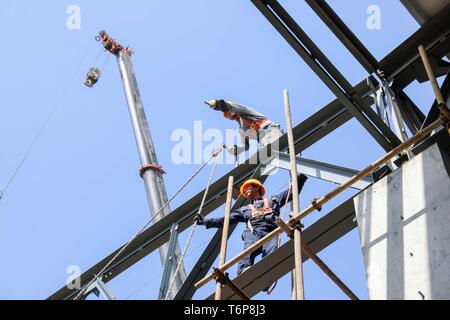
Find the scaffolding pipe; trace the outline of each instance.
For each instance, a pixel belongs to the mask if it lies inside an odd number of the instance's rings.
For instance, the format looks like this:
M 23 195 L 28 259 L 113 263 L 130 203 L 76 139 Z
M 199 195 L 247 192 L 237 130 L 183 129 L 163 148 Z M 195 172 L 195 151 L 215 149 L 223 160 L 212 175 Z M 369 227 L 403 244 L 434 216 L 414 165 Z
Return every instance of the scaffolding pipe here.
M 241 300 L 250 300 L 250 299 L 233 281 L 229 279 L 228 274 L 223 273 L 220 269 L 215 269 L 214 272 L 215 272 L 215 276 L 218 282 L 219 283 L 223 285 L 227 285 L 235 294 L 241 298 Z
M 302 243 L 302 250 L 311 260 L 315 262 L 318 267 L 341 289 L 351 300 L 359 300 L 358 298 L 345 284 L 323 261 L 304 243 Z
M 344 283 L 310 248 L 303 241 L 301 245 L 302 250 L 312 261 L 316 263 L 319 268 L 352 300 L 359 300 L 357 297 Z M 282 219 L 277 219 L 277 225 L 282 228 L 285 233 L 286 233 L 288 237 L 293 238 L 294 230 L 286 225 Z M 296 295 L 294 291 L 293 298 Z
M 421 57 L 427 74 L 431 84 L 438 104 L 439 105 L 445 104 L 445 102 L 437 82 L 433 71 L 427 54 L 422 44 L 418 48 Z
M 221 245 L 219 263 L 219 270 L 226 261 L 226 255 L 228 235 L 229 229 L 230 217 L 232 197 L 234 181 L 234 176 L 229 176 L 227 192 L 226 199 L 226 206 L 224 220 L 222 235 L 221 241 Z M 221 300 L 222 292 L 222 284 L 219 280 L 216 284 L 215 300 Z
M 427 54 L 423 45 L 420 45 L 418 49 L 424 65 L 427 74 L 436 98 L 437 103 L 440 110 L 445 116 L 446 118 L 450 118 L 450 113 L 445 103 L 445 101 L 439 87 Z M 450 135 L 450 127 L 448 131 Z
M 389 152 L 366 168 L 361 171 L 346 182 L 342 184 L 331 192 L 319 199 L 314 200 L 313 204 L 309 206 L 301 212 L 290 219 L 288 223 L 289 226 L 293 225 L 314 211 L 320 209 L 322 205 L 329 201 L 358 181 L 394 157 L 402 151 L 411 146 L 422 139 L 426 137 L 439 127 L 449 120 L 443 117 L 440 118 L 422 130 L 405 142 L 401 144 Z M 220 267 L 223 272 L 235 264 L 240 260 L 283 232 L 282 228 L 278 227 L 246 249 Z M 196 283 L 194 287 L 199 288 L 203 286 L 214 278 L 214 274 L 211 273 Z
M 289 94 L 287 88 L 283 92 L 284 107 L 288 140 L 289 152 L 291 168 L 292 203 L 293 207 L 293 214 L 296 215 L 299 211 L 299 198 L 297 172 L 297 167 L 295 149 L 292 126 L 291 114 L 289 100 Z M 295 271 L 295 282 L 296 300 L 304 300 L 304 291 L 303 274 L 302 261 L 301 238 L 301 230 L 297 228 L 294 232 L 294 249 Z

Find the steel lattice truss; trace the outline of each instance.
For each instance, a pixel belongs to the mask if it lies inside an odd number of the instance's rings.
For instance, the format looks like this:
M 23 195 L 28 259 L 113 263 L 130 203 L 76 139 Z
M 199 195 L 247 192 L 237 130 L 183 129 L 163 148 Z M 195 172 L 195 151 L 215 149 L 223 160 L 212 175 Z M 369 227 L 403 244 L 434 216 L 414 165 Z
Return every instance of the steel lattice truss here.
M 301 152 L 355 117 L 363 127 L 384 150 L 390 151 L 401 142 L 397 136 L 371 108 L 374 102 L 371 95 L 372 90 L 365 79 L 353 87 L 332 63 L 326 57 L 277 0 L 251 0 L 256 7 L 298 54 L 322 80 L 337 98 L 294 128 L 294 138 L 296 153 Z M 423 45 L 432 59 L 435 73 L 438 77 L 448 74 L 441 89 L 445 98 L 448 102 L 450 93 L 449 64 L 441 59 L 450 53 L 450 23 L 450 4 L 443 8 L 437 15 L 425 22 L 421 21 L 421 28 L 379 62 L 378 62 L 324 0 L 305 0 L 328 27 L 366 70 L 370 74 L 374 73 L 388 81 L 393 81 L 392 89 L 400 106 L 403 119 L 411 133 L 415 133 L 438 117 L 439 113 L 435 102 L 431 107 L 427 117 L 402 90 L 414 81 L 425 82 L 426 76 L 417 49 L 419 45 Z M 179 233 L 192 226 L 194 215 L 198 212 L 204 189 L 195 196 L 147 229 L 114 261 L 102 276 L 103 283 L 107 283 L 165 243 L 169 240 L 171 226 L 175 223 L 179 224 Z M 316 254 L 342 237 L 356 227 L 354 205 L 351 197 L 305 230 L 302 238 Z M 283 276 L 294 268 L 294 254 L 292 239 L 252 267 L 252 272 L 243 273 L 233 281 L 251 297 L 259 292 L 270 282 Z M 257 158 L 251 158 L 219 179 L 211 185 L 202 214 L 206 215 L 225 203 L 228 175 L 235 176 L 235 185 L 239 185 L 251 176 L 257 167 Z M 194 284 L 208 273 L 219 253 L 221 230 L 218 229 L 174 299 L 191 299 L 196 291 Z M 87 284 L 106 264 L 120 248 L 81 275 L 81 286 Z M 72 299 L 80 290 L 74 289 L 70 290 L 65 286 L 52 295 L 48 299 Z M 287 150 L 287 138 L 285 134 L 279 140 L 279 150 Z M 223 299 L 235 299 L 234 294 L 226 288 L 223 292 Z M 257 170 L 254 177 L 265 180 L 267 176 L 261 176 L 261 171 Z M 238 199 L 233 208 L 242 207 L 243 201 Z M 230 236 L 236 227 L 230 226 Z

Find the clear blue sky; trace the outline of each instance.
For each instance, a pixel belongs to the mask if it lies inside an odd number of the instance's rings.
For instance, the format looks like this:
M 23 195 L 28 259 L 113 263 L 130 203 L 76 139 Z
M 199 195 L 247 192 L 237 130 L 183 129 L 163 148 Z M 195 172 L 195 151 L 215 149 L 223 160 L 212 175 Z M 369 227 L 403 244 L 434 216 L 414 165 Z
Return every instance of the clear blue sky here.
M 143 1 L 112 2 L 108 1 L 43 1 L 3 0 L 0 4 L 0 24 L 3 34 L 0 123 L 0 188 L 4 188 L 9 178 L 75 71 L 99 30 L 104 29 L 125 45 L 130 45 L 136 53 L 133 60 L 150 127 L 160 162 L 168 172 L 164 179 L 170 197 L 191 174 L 198 165 L 176 165 L 171 162 L 172 132 L 180 128 L 193 130 L 194 121 L 202 121 L 204 129 L 217 128 L 224 131 L 234 125 L 208 109 L 201 103 L 206 99 L 223 98 L 254 107 L 284 127 L 282 89 L 289 88 L 294 124 L 299 123 L 334 99 L 332 94 L 274 29 L 249 0 Z M 83 85 L 84 76 L 101 49 L 96 42 L 48 126 L 7 192 L 0 206 L 0 299 L 44 299 L 63 286 L 69 276 L 66 272 L 68 265 L 78 265 L 85 271 L 128 240 L 148 221 L 150 214 L 143 184 L 138 174 L 139 160 L 117 65 L 112 56 L 98 84 L 91 90 Z M 330 1 L 330 4 L 378 59 L 382 58 L 419 27 L 397 0 Z M 305 157 L 359 169 L 364 167 L 384 153 L 357 121 L 352 120 L 304 152 Z M 290 0 L 281 2 L 353 85 L 368 76 L 304 2 Z M 355 230 L 319 254 L 361 299 L 368 298 L 358 232 Z M 156 299 L 161 275 L 158 252 L 156 251 L 108 284 L 119 299 Z M 310 262 L 304 264 L 306 299 L 343 299 L 347 298 Z M 188 272 L 215 231 L 201 228 L 195 234 L 186 262 Z M 300 207 L 305 207 L 309 199 L 320 196 L 333 189 L 335 185 L 310 178 L 305 186 Z M 428 86 L 413 84 L 407 91 L 423 111 L 427 111 L 432 101 L 432 93 Z M 175 208 L 204 188 L 211 167 L 209 167 L 170 205 Z M 369 30 L 366 26 L 368 5 L 377 5 L 381 8 L 382 30 Z M 73 3 L 81 8 L 81 30 L 68 30 L 66 8 Z M 258 294 L 259 299 L 290 299 L 289 277 L 283 277 L 273 295 Z M 269 192 L 278 190 L 288 182 L 288 173 L 281 172 L 267 181 Z M 306 219 L 307 226 L 356 192 L 348 191 L 327 206 L 323 212 Z M 241 225 L 231 238 L 228 256 L 233 256 L 242 250 Z M 212 292 L 213 283 L 198 291 L 194 298 L 199 300 Z M 216 178 L 232 169 L 232 165 L 220 165 Z M 180 236 L 180 245 L 184 246 L 189 229 Z M 108 55 L 103 54 L 95 66 L 101 66 Z M 217 216 L 223 215 L 223 207 L 211 214 Z

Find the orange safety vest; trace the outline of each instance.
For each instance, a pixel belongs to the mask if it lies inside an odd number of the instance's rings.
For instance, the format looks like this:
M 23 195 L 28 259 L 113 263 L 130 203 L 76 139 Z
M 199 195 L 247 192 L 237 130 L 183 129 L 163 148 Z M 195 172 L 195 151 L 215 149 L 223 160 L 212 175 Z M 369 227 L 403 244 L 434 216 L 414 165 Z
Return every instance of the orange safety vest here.
M 249 204 L 248 207 L 252 212 L 252 217 L 248 220 L 247 225 L 248 226 L 250 231 L 253 233 L 253 227 L 251 223 L 251 220 L 257 219 L 266 215 L 273 213 L 273 209 L 270 207 L 268 198 L 263 198 L 264 204 L 263 208 L 256 208 L 253 204 Z

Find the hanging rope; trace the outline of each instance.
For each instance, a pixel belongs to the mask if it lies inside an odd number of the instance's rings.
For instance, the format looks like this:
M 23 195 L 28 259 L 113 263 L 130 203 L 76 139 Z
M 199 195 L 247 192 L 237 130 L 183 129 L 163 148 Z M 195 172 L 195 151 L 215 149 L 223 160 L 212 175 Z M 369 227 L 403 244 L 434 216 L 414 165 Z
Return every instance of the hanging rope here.
M 108 54 L 107 57 L 100 70 L 100 71 L 102 74 L 104 69 L 108 63 L 111 56 L 111 54 Z
M 88 49 L 86 53 L 75 70 L 73 74 L 68 83 L 47 117 L 25 154 L 15 169 L 13 173 L 8 181 L 6 185 L 0 193 L 0 201 L 1 201 L 11 185 L 22 166 L 28 157 L 44 131 L 47 127 L 52 117 L 58 108 L 71 87 L 78 73 L 84 62 L 90 53 L 95 43 L 94 41 Z
M 177 266 L 175 270 L 164 299 L 166 301 L 170 293 L 175 282 L 176 276 L 180 268 L 183 263 L 186 253 L 191 241 L 195 230 L 197 226 L 197 222 L 195 222 L 192 228 L 182 254 L 180 258 Z M 218 152 L 209 178 L 208 183 L 205 189 L 201 203 L 198 210 L 197 215 L 201 215 L 206 198 L 215 173 L 215 172 L 219 157 L 218 155 L 222 153 L 223 147 Z
M 96 58 L 93 63 L 93 66 L 95 66 L 99 59 L 102 53 L 106 51 L 103 49 L 105 48 L 101 47 L 98 54 L 97 54 Z
M 135 235 L 118 251 L 116 255 L 115 254 L 95 276 L 85 285 L 75 297 L 74 300 L 76 300 L 82 296 L 82 295 L 89 286 L 96 281 L 97 277 L 102 275 L 105 271 L 117 258 L 147 227 L 158 215 L 162 213 L 164 208 L 189 184 L 199 173 L 215 156 L 214 153 L 210 158 L 199 167 L 191 176 L 175 193 L 168 201 L 166 201 L 163 205 L 154 215 Z

